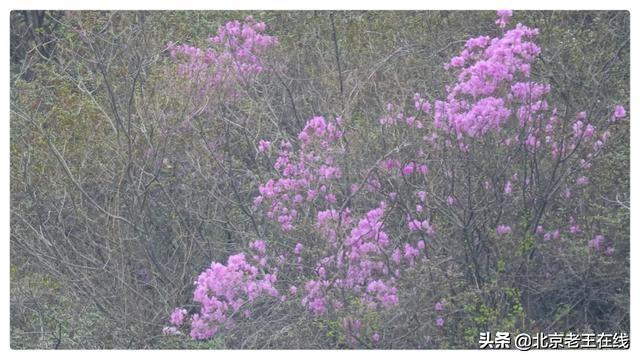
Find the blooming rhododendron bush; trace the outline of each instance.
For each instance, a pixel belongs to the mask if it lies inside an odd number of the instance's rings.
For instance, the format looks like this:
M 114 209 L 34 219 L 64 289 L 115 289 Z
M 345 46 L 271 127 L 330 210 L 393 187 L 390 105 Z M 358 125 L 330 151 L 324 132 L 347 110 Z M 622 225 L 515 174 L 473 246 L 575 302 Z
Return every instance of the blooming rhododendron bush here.
M 12 12 L 11 74 L 11 272 L 12 348 L 256 348 L 387 349 L 478 348 L 479 332 L 612 333 L 629 331 L 629 127 L 629 13 L 616 11 L 552 12 L 499 10 L 439 12 L 314 11 Z
M 374 127 L 362 127 L 347 118 L 316 116 L 308 120 L 296 138 L 270 138 L 257 141 L 258 153 L 273 166 L 271 174 L 259 185 L 252 206 L 268 230 L 249 243 L 246 251 L 231 255 L 225 263 L 214 262 L 196 279 L 193 300 L 199 307 L 189 320 L 182 317 L 184 309 L 177 308 L 165 333 L 178 335 L 183 328 L 195 339 L 208 339 L 236 327 L 236 322 L 259 322 L 260 314 L 253 310 L 266 302 L 293 311 L 306 311 L 308 320 L 335 325 L 346 347 L 393 347 L 398 335 L 392 330 L 399 317 L 409 322 L 413 311 L 431 314 L 414 325 L 438 335 L 449 329 L 459 329 L 469 321 L 454 308 L 466 302 L 465 313 L 503 297 L 507 300 L 496 310 L 507 319 L 495 324 L 512 330 L 527 329 L 526 316 L 537 305 L 525 302 L 536 298 L 535 285 L 554 275 L 563 264 L 552 253 L 559 250 L 587 253 L 595 264 L 616 254 L 616 243 L 607 236 L 607 225 L 594 223 L 594 215 L 584 204 L 585 190 L 590 184 L 590 169 L 606 150 L 615 126 L 628 118 L 623 105 L 609 104 L 607 113 L 594 113 L 552 100 L 553 86 L 533 76 L 542 50 L 536 43 L 540 30 L 511 22 L 511 11 L 499 11 L 497 35 L 469 38 L 457 54 L 443 66 L 451 78 L 441 98 L 427 89 L 404 101 L 386 103 Z M 462 280 L 477 288 L 475 303 L 459 290 Z M 404 307 L 417 296 L 428 300 L 411 312 Z M 506 280 L 503 274 L 520 275 L 536 271 L 525 279 Z

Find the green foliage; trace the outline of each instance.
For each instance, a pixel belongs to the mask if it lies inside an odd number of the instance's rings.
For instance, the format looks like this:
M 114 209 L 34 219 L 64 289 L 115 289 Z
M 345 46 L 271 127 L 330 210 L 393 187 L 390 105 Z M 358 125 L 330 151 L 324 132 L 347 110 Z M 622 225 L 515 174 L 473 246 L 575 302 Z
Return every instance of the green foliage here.
M 480 332 L 492 331 L 490 332 L 505 331 L 514 334 L 522 331 L 525 314 L 520 300 L 521 296 L 517 288 L 504 287 L 499 289 L 492 295 L 496 301 L 494 304 L 486 304 L 479 295 L 473 294 L 465 297 L 460 305 L 463 310 L 460 323 L 455 327 L 461 329 L 464 334 L 464 338 L 467 346 L 472 348 L 477 346 L 478 337 Z

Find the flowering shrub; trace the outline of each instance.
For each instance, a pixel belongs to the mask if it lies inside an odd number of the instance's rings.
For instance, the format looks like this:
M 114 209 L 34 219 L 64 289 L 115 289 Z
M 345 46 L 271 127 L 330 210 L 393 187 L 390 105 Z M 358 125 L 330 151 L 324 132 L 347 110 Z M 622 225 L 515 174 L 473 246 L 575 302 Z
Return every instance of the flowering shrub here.
M 259 205 L 264 201 L 268 208 L 266 216 L 271 219 L 276 219 L 284 232 L 292 229 L 300 209 L 307 203 L 321 202 L 332 204 L 336 203 L 336 196 L 333 192 L 332 180 L 340 179 L 342 175 L 341 169 L 335 166 L 334 157 L 339 156 L 343 150 L 334 146 L 343 133 L 339 128 L 342 119 L 326 122 L 323 117 L 315 117 L 309 121 L 298 137 L 300 144 L 300 148 L 296 155 L 290 142 L 283 140 L 280 145 L 279 156 L 273 167 L 280 172 L 282 177 L 270 180 L 259 187 L 260 195 L 255 198 L 254 204 Z M 261 140 L 264 149 L 265 140 Z
M 166 45 L 171 57 L 177 62 L 177 74 L 186 80 L 188 85 L 188 91 L 193 95 L 196 106 L 205 106 L 211 94 L 215 94 L 220 101 L 231 100 L 237 96 L 237 86 L 245 85 L 252 81 L 254 76 L 266 70 L 261 60 L 262 55 L 270 48 L 278 44 L 278 38 L 264 34 L 266 27 L 265 23 L 255 21 L 250 15 L 243 22 L 235 21 L 228 22 L 223 26 L 219 27 L 216 35 L 209 38 L 208 43 L 212 46 L 205 49 L 187 44 L 177 45 L 171 42 Z
M 252 302 L 264 297 L 301 306 L 315 316 L 340 319 L 349 340 L 379 345 L 383 338 L 355 315 L 365 311 L 383 313 L 399 305 L 410 288 L 404 277 L 446 247 L 446 243 L 460 240 L 468 250 L 464 262 L 482 253 L 495 268 L 509 253 L 501 244 L 510 243 L 520 250 L 523 259 L 533 255 L 536 240 L 549 243 L 569 237 L 601 255 L 612 256 L 616 250 L 611 245 L 604 250 L 604 237 L 588 226 L 580 209 L 569 205 L 590 183 L 587 171 L 606 145 L 610 126 L 627 115 L 624 108 L 618 104 L 604 120 L 580 110 L 573 115 L 550 103 L 552 87 L 532 80 L 532 68 L 542 49 L 534 42 L 539 30 L 519 24 L 496 37 L 482 36 L 468 40 L 459 54 L 443 65 L 455 81 L 445 86 L 446 98 L 429 102 L 430 94 L 415 93 L 412 108 L 390 103 L 378 122 L 382 138 L 399 146 L 389 150 L 372 143 L 371 154 L 381 154 L 377 161 L 363 165 L 348 162 L 355 155 L 347 144 L 359 134 L 342 119 L 328 120 L 319 116 L 310 119 L 295 140 L 281 138 L 273 166 L 276 175 L 259 185 L 253 205 L 274 228 L 274 239 L 257 240 L 250 245 L 251 256 L 244 252 L 229 257 L 227 265 L 215 263 L 198 277 L 194 298 L 201 310 L 190 318 L 192 338 L 207 339 L 223 328 L 232 328 L 236 317 L 249 317 Z M 248 74 L 262 72 L 258 54 L 277 41 L 260 33 L 265 27 L 248 19 L 248 24 L 228 23 L 211 42 L 225 44 L 225 53 L 219 54 L 188 47 L 174 48 L 176 56 L 188 59 L 180 72 L 197 85 L 202 95 L 214 88 L 227 89 L 218 70 L 226 67 L 236 82 Z M 442 329 L 449 325 L 443 300 L 435 303 L 435 328 Z M 277 141 L 261 139 L 256 146 L 260 154 L 268 159 Z M 178 309 L 165 333 L 176 333 L 183 324 L 183 311 Z M 498 11 L 497 26 L 504 30 L 512 15 L 511 11 Z M 476 260 L 473 276 L 479 287 L 483 280 Z M 477 159 L 490 159 L 480 166 Z M 367 339 L 359 336 L 368 331 Z
M 279 292 L 273 287 L 277 277 L 275 273 L 265 273 L 264 262 L 264 248 L 262 243 L 258 241 L 253 244 L 258 253 L 254 258 L 258 263 L 252 264 L 245 258 L 245 254 L 241 253 L 229 257 L 227 265 L 215 263 L 198 277 L 194 294 L 194 300 L 201 305 L 200 313 L 193 315 L 191 322 L 191 336 L 195 339 L 203 339 L 210 338 L 222 327 L 232 328 L 234 324 L 232 315 L 238 312 L 244 306 L 262 295 L 277 296 Z M 250 312 L 247 308 L 243 314 L 250 318 Z

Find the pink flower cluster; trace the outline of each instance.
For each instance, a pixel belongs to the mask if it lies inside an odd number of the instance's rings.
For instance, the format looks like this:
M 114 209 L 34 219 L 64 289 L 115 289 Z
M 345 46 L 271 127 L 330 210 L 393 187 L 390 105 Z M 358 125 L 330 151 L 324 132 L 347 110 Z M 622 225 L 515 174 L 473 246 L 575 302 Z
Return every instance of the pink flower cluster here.
M 512 16 L 513 15 L 512 10 L 498 10 L 497 12 L 498 18 L 495 23 L 501 28 L 505 28 L 508 22 Z
M 516 83 L 510 87 L 510 93 L 505 96 L 502 91 L 507 86 L 514 83 L 519 78 L 525 78 L 529 76 L 531 64 L 539 53 L 541 49 L 531 41 L 539 31 L 519 24 L 515 28 L 508 31 L 500 38 L 491 38 L 484 36 L 468 40 L 463 51 L 446 64 L 444 68 L 456 70 L 458 81 L 450 87 L 446 101 L 437 101 L 435 105 L 434 124 L 437 128 L 445 129 L 473 137 L 483 135 L 489 131 L 497 129 L 504 125 L 512 113 L 510 102 L 523 99 L 535 100 L 548 92 L 548 87 L 531 83 Z M 537 108 L 545 108 L 545 103 L 536 104 Z M 521 116 L 530 115 L 525 111 Z
M 342 178 L 342 171 L 335 163 L 334 159 L 341 154 L 342 150 L 334 145 L 342 136 L 342 132 L 339 128 L 341 121 L 340 117 L 334 121 L 327 121 L 322 117 L 315 117 L 308 121 L 305 127 L 298 136 L 300 147 L 298 152 L 294 152 L 293 147 L 288 141 L 281 141 L 279 156 L 274 166 L 280 173 L 280 178 L 270 179 L 259 187 L 260 195 L 255 198 L 254 205 L 258 206 L 264 203 L 268 209 L 265 216 L 270 219 L 276 219 L 284 231 L 289 231 L 293 229 L 295 220 L 301 208 L 308 202 L 319 201 L 328 204 L 334 204 L 338 201 L 332 187 L 332 180 Z
M 195 339 L 206 339 L 212 337 L 223 327 L 232 328 L 234 324 L 233 315 L 262 295 L 277 297 L 279 293 L 275 286 L 277 272 L 269 273 L 261 263 L 253 264 L 247 260 L 244 252 L 229 257 L 226 265 L 215 262 L 209 268 L 199 275 L 195 283 L 196 288 L 192 299 L 201 305 L 200 312 L 191 316 L 191 337 Z M 183 318 L 186 313 L 177 308 L 171 318 L 173 324 L 179 327 L 183 322 Z M 264 254 L 264 243 L 258 242 L 253 244 L 252 248 L 256 249 L 258 261 Z
M 602 253 L 606 256 L 613 256 L 615 252 L 615 248 L 613 246 L 609 246 L 604 249 L 604 245 L 605 239 L 603 235 L 597 235 L 592 239 L 590 240 L 588 244 L 590 248 L 591 248 L 596 251 L 602 251 Z
M 254 75 L 259 74 L 265 70 L 261 57 L 267 49 L 278 44 L 278 38 L 264 34 L 266 27 L 264 23 L 256 21 L 249 15 L 242 23 L 238 21 L 231 21 L 218 28 L 217 35 L 208 38 L 211 47 L 203 49 L 187 44 L 177 45 L 171 42 L 166 44 L 171 56 L 177 63 L 177 71 L 178 75 L 188 80 L 198 98 L 203 98 L 212 92 L 227 95 L 236 96 L 236 84 L 250 81 Z
M 503 235 L 511 233 L 512 230 L 510 226 L 502 224 L 497 227 L 496 231 L 499 235 Z
M 307 281 L 305 285 L 305 295 L 302 299 L 302 304 L 317 314 L 326 314 L 329 305 L 335 310 L 341 309 L 344 305 L 341 300 L 345 291 L 359 297 L 363 303 L 371 309 L 388 308 L 398 304 L 397 289 L 394 285 L 397 277 L 400 273 L 399 267 L 401 259 L 391 264 L 386 262 L 387 253 L 391 248 L 391 241 L 388 234 L 384 230 L 383 216 L 386 204 L 381 203 L 379 207 L 371 210 L 352 228 L 344 241 L 345 248 L 339 248 L 336 242 L 329 251 L 329 255 L 320 259 L 316 265 L 318 278 Z M 331 212 L 332 216 L 322 215 L 323 220 L 319 220 L 319 226 L 327 227 L 327 221 L 331 221 L 335 227 L 339 222 L 335 213 Z M 405 244 L 415 251 L 407 255 L 407 259 L 412 262 L 419 254 L 411 245 Z M 339 223 L 348 227 L 352 223 L 349 218 Z M 401 251 L 396 247 L 395 252 Z M 328 212 L 320 212 L 319 215 Z
M 178 327 L 182 326 L 184 322 L 187 313 L 186 309 L 176 308 L 172 313 L 170 319 L 170 323 L 175 326 Z

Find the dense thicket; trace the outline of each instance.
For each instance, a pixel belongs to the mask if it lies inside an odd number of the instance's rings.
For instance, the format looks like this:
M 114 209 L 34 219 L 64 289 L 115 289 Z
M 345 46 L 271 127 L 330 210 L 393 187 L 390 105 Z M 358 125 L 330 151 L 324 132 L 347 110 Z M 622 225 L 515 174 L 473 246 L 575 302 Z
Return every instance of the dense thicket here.
M 516 12 L 505 26 L 496 20 L 493 12 L 15 12 L 11 14 L 11 337 L 13 348 L 156 348 L 160 347 L 253 348 L 443 348 L 476 347 L 479 331 L 546 332 L 629 332 L 629 124 L 623 110 L 629 103 L 629 14 L 625 12 Z M 192 337 L 162 334 L 190 330 L 167 328 L 170 313 L 175 326 L 190 321 Z

